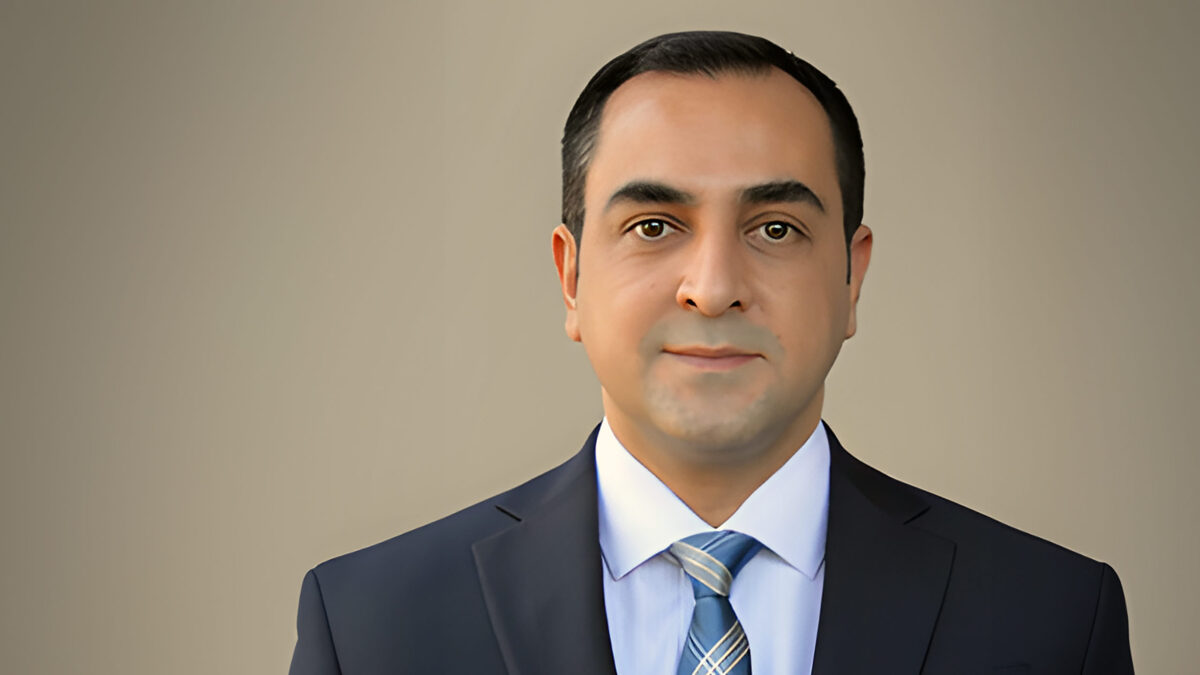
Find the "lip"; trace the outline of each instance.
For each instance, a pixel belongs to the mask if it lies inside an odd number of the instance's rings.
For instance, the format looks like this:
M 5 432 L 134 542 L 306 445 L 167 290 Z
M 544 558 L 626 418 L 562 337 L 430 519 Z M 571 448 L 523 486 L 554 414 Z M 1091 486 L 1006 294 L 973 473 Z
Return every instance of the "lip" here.
M 712 347 L 687 345 L 689 346 L 665 346 L 663 351 L 677 355 L 692 356 L 708 358 L 719 358 L 726 357 L 747 356 L 751 357 L 759 355 L 730 346 Z
M 688 346 L 684 347 L 665 347 L 663 351 L 674 359 L 694 367 L 706 370 L 731 370 L 759 358 L 760 355 L 729 347 L 714 348 L 698 346 Z

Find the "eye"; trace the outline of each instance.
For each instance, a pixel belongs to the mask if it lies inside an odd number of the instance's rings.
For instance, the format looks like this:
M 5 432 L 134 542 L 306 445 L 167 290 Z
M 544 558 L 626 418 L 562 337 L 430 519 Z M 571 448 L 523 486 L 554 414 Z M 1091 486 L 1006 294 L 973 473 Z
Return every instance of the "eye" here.
M 669 231 L 675 228 L 663 219 L 648 219 L 640 221 L 633 226 L 633 228 L 639 237 L 648 241 L 655 241 L 663 238 Z
M 799 231 L 795 227 L 785 222 L 779 221 L 773 221 L 762 224 L 759 228 L 765 238 L 774 241 L 780 241 L 784 239 L 793 231 Z

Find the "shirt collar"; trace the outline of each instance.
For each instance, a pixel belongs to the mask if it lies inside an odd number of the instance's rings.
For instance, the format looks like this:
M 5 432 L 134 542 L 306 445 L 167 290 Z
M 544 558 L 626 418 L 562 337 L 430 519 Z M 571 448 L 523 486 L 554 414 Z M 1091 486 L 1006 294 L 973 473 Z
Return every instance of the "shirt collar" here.
M 647 560 L 668 548 L 670 544 L 692 534 L 714 531 L 651 472 L 631 455 L 614 435 L 605 416 L 598 433 L 595 446 L 598 485 L 599 535 L 603 557 L 612 578 L 619 579 Z M 788 564 L 810 578 L 814 578 L 824 557 L 828 506 L 829 448 L 824 422 L 819 422 L 813 433 L 789 460 L 760 486 L 718 530 L 735 530 L 754 537 Z

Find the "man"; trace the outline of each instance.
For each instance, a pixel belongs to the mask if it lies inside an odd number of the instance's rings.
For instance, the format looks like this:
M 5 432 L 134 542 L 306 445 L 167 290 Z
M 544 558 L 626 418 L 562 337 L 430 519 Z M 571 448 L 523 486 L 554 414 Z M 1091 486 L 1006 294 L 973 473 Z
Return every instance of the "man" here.
M 292 673 L 750 673 L 1131 673 L 1123 591 L 1112 569 L 885 476 L 851 457 L 821 420 L 825 379 L 842 345 L 856 330 L 856 307 L 871 254 L 872 232 L 862 223 L 863 159 L 857 120 L 839 89 L 818 70 L 764 39 L 731 33 L 684 33 L 655 37 L 611 61 L 589 81 L 568 118 L 563 142 L 564 222 L 553 232 L 552 247 L 566 308 L 566 334 L 583 345 L 600 381 L 605 417 L 572 460 L 517 488 L 415 531 L 317 566 L 304 579 Z

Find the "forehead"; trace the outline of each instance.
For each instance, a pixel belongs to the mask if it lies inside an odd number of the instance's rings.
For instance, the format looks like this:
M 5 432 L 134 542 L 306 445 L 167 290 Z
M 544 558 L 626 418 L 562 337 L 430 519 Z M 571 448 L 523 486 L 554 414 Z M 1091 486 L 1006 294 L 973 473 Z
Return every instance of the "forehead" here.
M 597 201 L 606 199 L 609 192 L 632 179 L 655 180 L 713 195 L 770 180 L 793 179 L 809 185 L 827 205 L 840 209 L 833 138 L 827 115 L 810 91 L 783 71 L 773 68 L 761 74 L 722 73 L 713 78 L 703 74 L 679 74 L 657 71 L 636 75 L 613 92 L 604 109 L 585 188 L 586 211 L 596 213 Z

